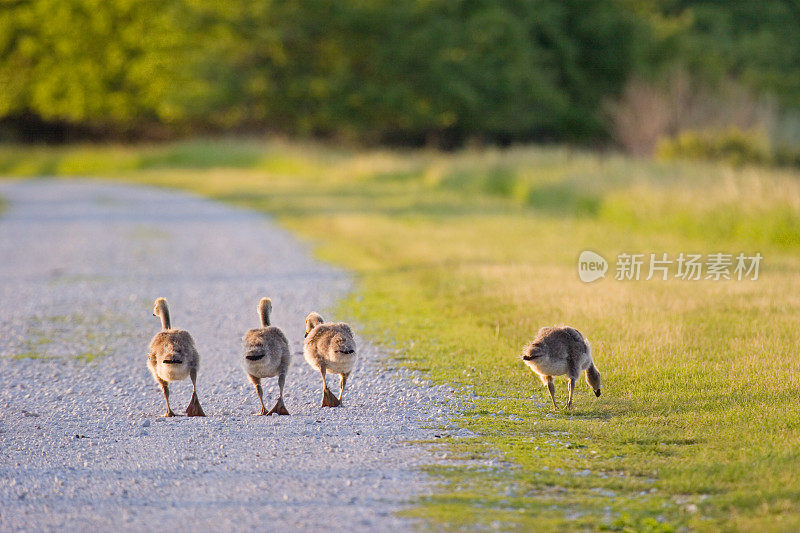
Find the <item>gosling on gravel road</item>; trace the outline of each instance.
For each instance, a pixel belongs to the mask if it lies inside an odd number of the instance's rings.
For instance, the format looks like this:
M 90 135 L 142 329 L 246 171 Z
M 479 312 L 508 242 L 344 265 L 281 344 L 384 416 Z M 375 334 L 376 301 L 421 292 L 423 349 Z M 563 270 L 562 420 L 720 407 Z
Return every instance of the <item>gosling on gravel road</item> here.
M 540 378 L 543 384 L 548 388 L 554 409 L 557 409 L 554 392 L 553 376 L 568 375 L 568 408 L 572 407 L 573 394 L 576 381 L 579 380 L 581 372 L 585 370 L 586 374 L 586 381 L 598 398 L 601 394 L 601 377 L 592 360 L 590 346 L 582 334 L 572 327 L 562 326 L 558 327 L 544 327 L 539 330 L 535 339 L 527 344 L 523 349 L 522 359 Z
M 291 358 L 288 340 L 280 328 L 270 325 L 270 316 L 272 305 L 270 298 L 262 298 L 257 307 L 262 327 L 249 330 L 243 338 L 243 346 L 244 350 L 243 367 L 255 389 L 261 404 L 261 410 L 260 415 L 270 415 L 274 413 L 281 415 L 290 415 L 284 404 L 283 395 L 285 381 Z M 271 410 L 267 411 L 264 404 L 261 383 L 261 379 L 278 375 L 278 383 L 280 392 L 278 400 Z
M 349 325 L 345 323 L 325 323 L 322 317 L 316 312 L 311 312 L 306 319 L 306 329 L 304 347 L 304 356 L 309 365 L 321 372 L 323 389 L 322 406 L 336 407 L 341 404 L 346 382 L 354 367 L 357 360 L 356 347 L 353 333 Z M 327 386 L 326 377 L 327 372 L 340 374 L 340 394 L 338 400 Z
M 175 416 L 169 404 L 169 382 L 180 381 L 190 377 L 193 389 L 191 399 L 186 411 L 186 416 L 206 416 L 200 404 L 196 391 L 196 381 L 199 364 L 199 356 L 192 337 L 187 331 L 171 328 L 170 316 L 167 301 L 163 298 L 156 298 L 154 305 L 153 315 L 161 318 L 162 330 L 153 337 L 150 344 L 147 365 L 154 378 L 161 388 L 166 402 L 166 413 L 162 416 L 169 417 Z

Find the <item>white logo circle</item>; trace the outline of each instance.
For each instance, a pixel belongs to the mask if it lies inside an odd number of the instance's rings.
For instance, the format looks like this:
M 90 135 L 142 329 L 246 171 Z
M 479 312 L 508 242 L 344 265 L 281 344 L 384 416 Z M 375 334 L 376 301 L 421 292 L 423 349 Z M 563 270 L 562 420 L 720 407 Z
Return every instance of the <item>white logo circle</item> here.
M 604 277 L 608 269 L 608 262 L 602 256 L 592 251 L 586 250 L 580 253 L 578 261 L 578 274 L 581 281 L 588 283 L 595 281 Z

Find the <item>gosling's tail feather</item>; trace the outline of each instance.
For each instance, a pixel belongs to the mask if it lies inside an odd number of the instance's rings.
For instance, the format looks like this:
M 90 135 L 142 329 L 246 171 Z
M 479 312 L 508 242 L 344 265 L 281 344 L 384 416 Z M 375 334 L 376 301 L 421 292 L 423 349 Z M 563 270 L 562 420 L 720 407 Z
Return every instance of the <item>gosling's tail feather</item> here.
M 179 347 L 169 343 L 163 353 L 163 358 L 161 362 L 164 364 L 182 364 L 184 359 L 182 351 Z
M 541 353 L 537 353 L 536 348 L 537 344 L 534 340 L 526 344 L 523 348 L 522 355 L 522 359 L 525 361 L 529 361 L 537 358 L 541 356 Z
M 252 347 L 246 351 L 245 356 L 246 360 L 255 361 L 262 359 L 266 356 L 266 352 L 260 347 Z
M 352 339 L 342 335 L 337 335 L 334 340 L 333 346 L 336 352 L 347 355 L 355 353 L 355 347 L 354 343 Z

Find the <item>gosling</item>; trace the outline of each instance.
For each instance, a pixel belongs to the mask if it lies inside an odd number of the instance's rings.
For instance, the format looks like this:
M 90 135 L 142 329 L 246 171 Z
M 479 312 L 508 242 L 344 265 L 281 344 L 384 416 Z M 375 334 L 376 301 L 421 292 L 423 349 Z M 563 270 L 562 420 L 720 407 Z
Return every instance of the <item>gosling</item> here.
M 262 298 L 257 307 L 262 327 L 249 330 L 243 338 L 244 357 L 243 366 L 251 382 L 255 387 L 261 406 L 260 415 L 270 415 L 274 413 L 281 415 L 290 415 L 284 404 L 283 395 L 285 381 L 290 362 L 290 352 L 288 340 L 280 328 L 270 325 L 270 316 L 272 305 L 270 298 Z M 272 409 L 267 411 L 264 404 L 261 383 L 262 378 L 274 377 L 278 375 L 278 383 L 280 392 L 278 400 Z
M 166 299 L 158 297 L 154 304 L 153 316 L 161 317 L 162 330 L 154 336 L 151 340 L 147 365 L 156 381 L 160 386 L 166 402 L 166 411 L 163 417 L 171 417 L 175 416 L 169 404 L 169 382 L 180 381 L 190 377 L 193 389 L 191 399 L 186 411 L 186 416 L 206 416 L 200 404 L 196 391 L 196 381 L 199 364 L 199 356 L 192 337 L 187 331 L 171 328 L 169 311 Z
M 522 359 L 540 378 L 543 384 L 548 388 L 554 409 L 557 409 L 554 392 L 553 376 L 568 375 L 568 398 L 567 409 L 572 407 L 573 394 L 576 382 L 580 377 L 581 372 L 585 370 L 586 381 L 598 398 L 601 394 L 601 376 L 593 362 L 589 344 L 580 332 L 573 328 L 565 327 L 544 327 L 540 329 L 535 339 L 527 344 L 523 349 Z
M 325 323 L 322 317 L 316 312 L 311 312 L 306 319 L 306 329 L 304 347 L 304 356 L 309 365 L 321 372 L 323 389 L 322 406 L 335 407 L 341 405 L 343 394 L 347 380 L 353 369 L 357 360 L 356 347 L 353 333 L 349 325 L 342 323 Z M 340 394 L 338 399 L 328 388 L 325 375 L 329 371 L 340 375 Z

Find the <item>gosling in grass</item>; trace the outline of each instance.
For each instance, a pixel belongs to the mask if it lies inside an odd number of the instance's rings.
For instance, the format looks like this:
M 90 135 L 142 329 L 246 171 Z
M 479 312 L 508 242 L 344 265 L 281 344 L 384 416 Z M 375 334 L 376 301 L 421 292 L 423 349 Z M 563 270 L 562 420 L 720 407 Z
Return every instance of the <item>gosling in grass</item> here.
M 270 325 L 270 316 L 272 305 L 270 298 L 262 298 L 257 307 L 262 327 L 249 330 L 243 338 L 244 357 L 243 366 L 251 382 L 255 387 L 261 406 L 260 415 L 270 415 L 274 413 L 281 415 L 290 415 L 283 402 L 284 385 L 291 358 L 288 340 L 280 328 Z M 279 397 L 273 408 L 267 412 L 264 404 L 261 383 L 261 379 L 274 377 L 278 375 Z
M 568 408 L 572 407 L 573 394 L 576 382 L 580 377 L 581 372 L 586 371 L 586 381 L 598 398 L 601 394 L 601 376 L 593 362 L 589 344 L 580 332 L 573 328 L 565 327 L 544 327 L 540 329 L 535 339 L 527 344 L 523 349 L 522 359 L 540 378 L 543 384 L 548 388 L 554 408 L 557 409 L 554 392 L 553 376 L 568 375 Z
M 357 359 L 356 346 L 353 333 L 349 325 L 342 323 L 325 323 L 322 317 L 316 312 L 311 312 L 306 319 L 306 329 L 304 347 L 304 356 L 309 365 L 321 372 L 323 389 L 322 406 L 336 407 L 341 404 L 346 382 L 354 367 Z M 326 372 L 340 374 L 340 394 L 338 399 L 327 386 L 326 378 Z
M 199 402 L 196 390 L 196 381 L 199 364 L 199 356 L 192 337 L 187 331 L 171 328 L 170 316 L 166 298 L 157 298 L 154 304 L 153 316 L 161 317 L 162 330 L 153 337 L 150 344 L 147 366 L 162 390 L 166 403 L 165 417 L 171 417 L 175 416 L 169 404 L 169 382 L 185 380 L 188 376 L 191 380 L 193 389 L 191 399 L 186 411 L 186 416 L 206 416 Z

